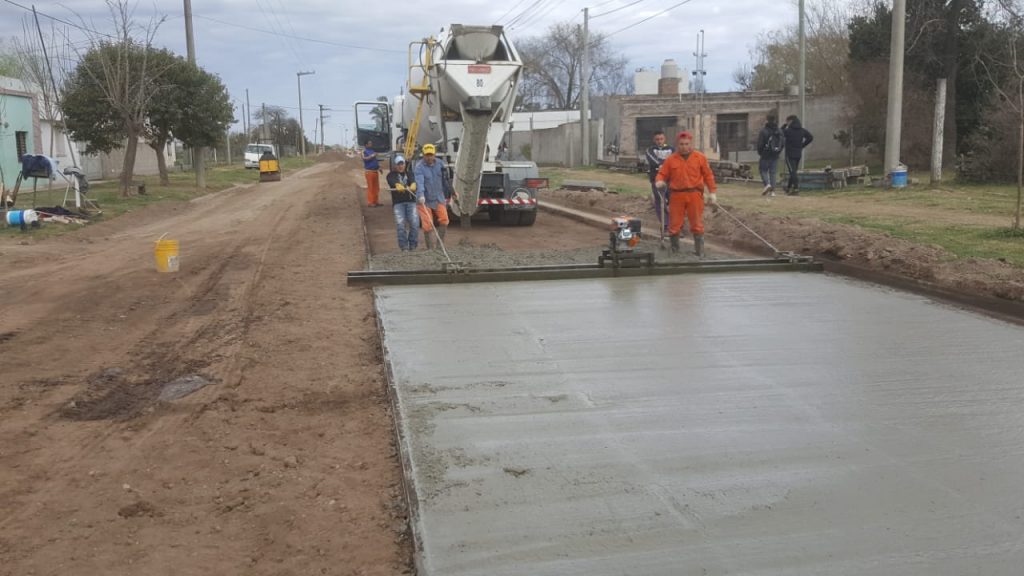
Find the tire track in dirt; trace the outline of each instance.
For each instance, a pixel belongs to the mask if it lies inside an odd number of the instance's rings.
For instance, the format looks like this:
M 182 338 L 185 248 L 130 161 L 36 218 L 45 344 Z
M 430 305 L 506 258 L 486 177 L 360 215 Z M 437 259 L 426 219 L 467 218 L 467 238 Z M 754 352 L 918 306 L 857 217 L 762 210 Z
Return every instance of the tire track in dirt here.
M 62 270 L 64 280 L 89 293 L 97 304 L 85 314 L 59 313 L 73 341 L 61 349 L 69 364 L 26 366 L 24 362 L 60 341 L 57 328 L 30 320 L 8 343 L 20 369 L 9 371 L 16 385 L 0 392 L 0 508 L 8 512 L 0 521 L 0 574 L 170 574 L 174 573 L 275 574 L 396 574 L 408 571 L 409 551 L 397 455 L 387 405 L 369 291 L 344 287 L 343 272 L 361 266 L 363 256 L 354 188 L 336 186 L 338 166 L 321 166 L 286 187 L 254 188 L 251 198 L 226 195 L 204 203 L 203 211 L 229 211 L 230 231 L 214 216 L 190 223 L 181 234 L 189 269 L 171 281 L 142 271 L 102 277 Z M 145 380 L 146 372 L 154 382 L 178 373 L 201 372 L 220 381 L 179 401 L 149 405 L 132 418 L 80 421 L 63 419 L 59 412 L 90 378 Z M 133 213 L 120 222 L 122 247 L 162 226 Z M 119 266 L 130 267 L 142 258 L 121 258 Z M 4 402 L 17 396 L 24 389 L 21 407 Z M 256 207 L 237 214 L 241 205 Z

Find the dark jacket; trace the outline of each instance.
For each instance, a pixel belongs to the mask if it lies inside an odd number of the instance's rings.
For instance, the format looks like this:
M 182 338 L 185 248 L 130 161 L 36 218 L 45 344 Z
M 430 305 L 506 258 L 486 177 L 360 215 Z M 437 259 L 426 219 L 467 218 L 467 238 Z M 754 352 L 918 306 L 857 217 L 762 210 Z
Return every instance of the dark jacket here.
M 411 177 L 408 171 L 399 173 L 395 171 L 390 171 L 387 175 L 386 180 L 390 190 L 393 204 L 398 204 L 412 202 L 416 202 L 417 198 L 415 192 L 409 190 L 409 187 L 415 184 L 415 180 Z M 397 189 L 399 184 L 406 188 L 405 192 Z
M 660 147 L 653 145 L 646 150 L 646 161 L 648 169 L 649 180 L 653 183 L 658 172 L 664 162 L 675 150 L 671 147 L 666 145 Z
M 785 152 L 787 157 L 797 159 L 801 158 L 803 148 L 809 145 L 813 140 L 813 136 L 810 132 L 803 128 L 799 120 L 795 120 L 783 126 L 783 131 L 785 138 Z
M 761 130 L 759 134 L 756 149 L 759 155 L 763 158 L 775 159 L 779 157 L 786 144 L 785 136 L 776 123 L 772 122 L 765 125 Z M 779 147 L 777 151 L 773 150 L 774 147 Z M 774 135 L 774 141 L 770 143 L 773 138 Z

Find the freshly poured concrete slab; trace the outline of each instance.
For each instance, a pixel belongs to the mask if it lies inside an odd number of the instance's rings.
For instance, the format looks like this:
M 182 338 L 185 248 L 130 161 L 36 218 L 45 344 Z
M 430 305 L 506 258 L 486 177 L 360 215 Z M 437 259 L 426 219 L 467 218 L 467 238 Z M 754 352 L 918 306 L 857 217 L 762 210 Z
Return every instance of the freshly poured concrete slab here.
M 826 575 L 1020 575 L 1024 565 L 1024 329 L 907 295 L 824 275 L 776 274 L 380 288 L 377 293 L 416 501 L 415 528 L 422 547 L 419 559 L 423 575 Z

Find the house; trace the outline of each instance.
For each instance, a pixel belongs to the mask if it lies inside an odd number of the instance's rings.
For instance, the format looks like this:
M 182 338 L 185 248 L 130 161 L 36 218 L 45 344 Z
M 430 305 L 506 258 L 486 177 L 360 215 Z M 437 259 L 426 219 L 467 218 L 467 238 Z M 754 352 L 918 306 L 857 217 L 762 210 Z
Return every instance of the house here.
M 799 97 L 778 91 L 716 93 L 618 96 L 609 98 L 605 142 L 617 142 L 620 159 L 641 159 L 655 132 L 662 130 L 671 136 L 685 129 L 694 134 L 695 145 L 712 158 L 725 158 L 743 161 L 756 161 L 756 143 L 759 132 L 769 114 L 776 114 L 781 122 L 791 114 L 799 115 Z M 800 120 L 815 136 L 814 144 L 806 150 L 805 157 L 810 160 L 833 160 L 845 158 L 850 154 L 833 136 L 836 131 L 846 129 L 846 100 L 840 96 L 808 96 L 806 117 Z
M 0 178 L 5 188 L 13 187 L 20 171 L 20 161 L 22 154 L 42 154 L 41 126 L 39 116 L 39 104 L 35 95 L 19 80 L 0 76 Z

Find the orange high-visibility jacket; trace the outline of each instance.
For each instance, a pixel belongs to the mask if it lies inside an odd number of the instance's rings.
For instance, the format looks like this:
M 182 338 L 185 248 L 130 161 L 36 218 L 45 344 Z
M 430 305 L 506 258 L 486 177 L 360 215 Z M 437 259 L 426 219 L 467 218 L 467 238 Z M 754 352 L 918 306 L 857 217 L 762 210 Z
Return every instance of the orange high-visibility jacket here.
M 703 192 L 705 185 L 711 193 L 716 193 L 716 183 L 706 158 L 701 152 L 692 151 L 686 159 L 680 153 L 673 153 L 665 161 L 658 172 L 656 180 L 667 182 L 669 191 L 698 191 Z

